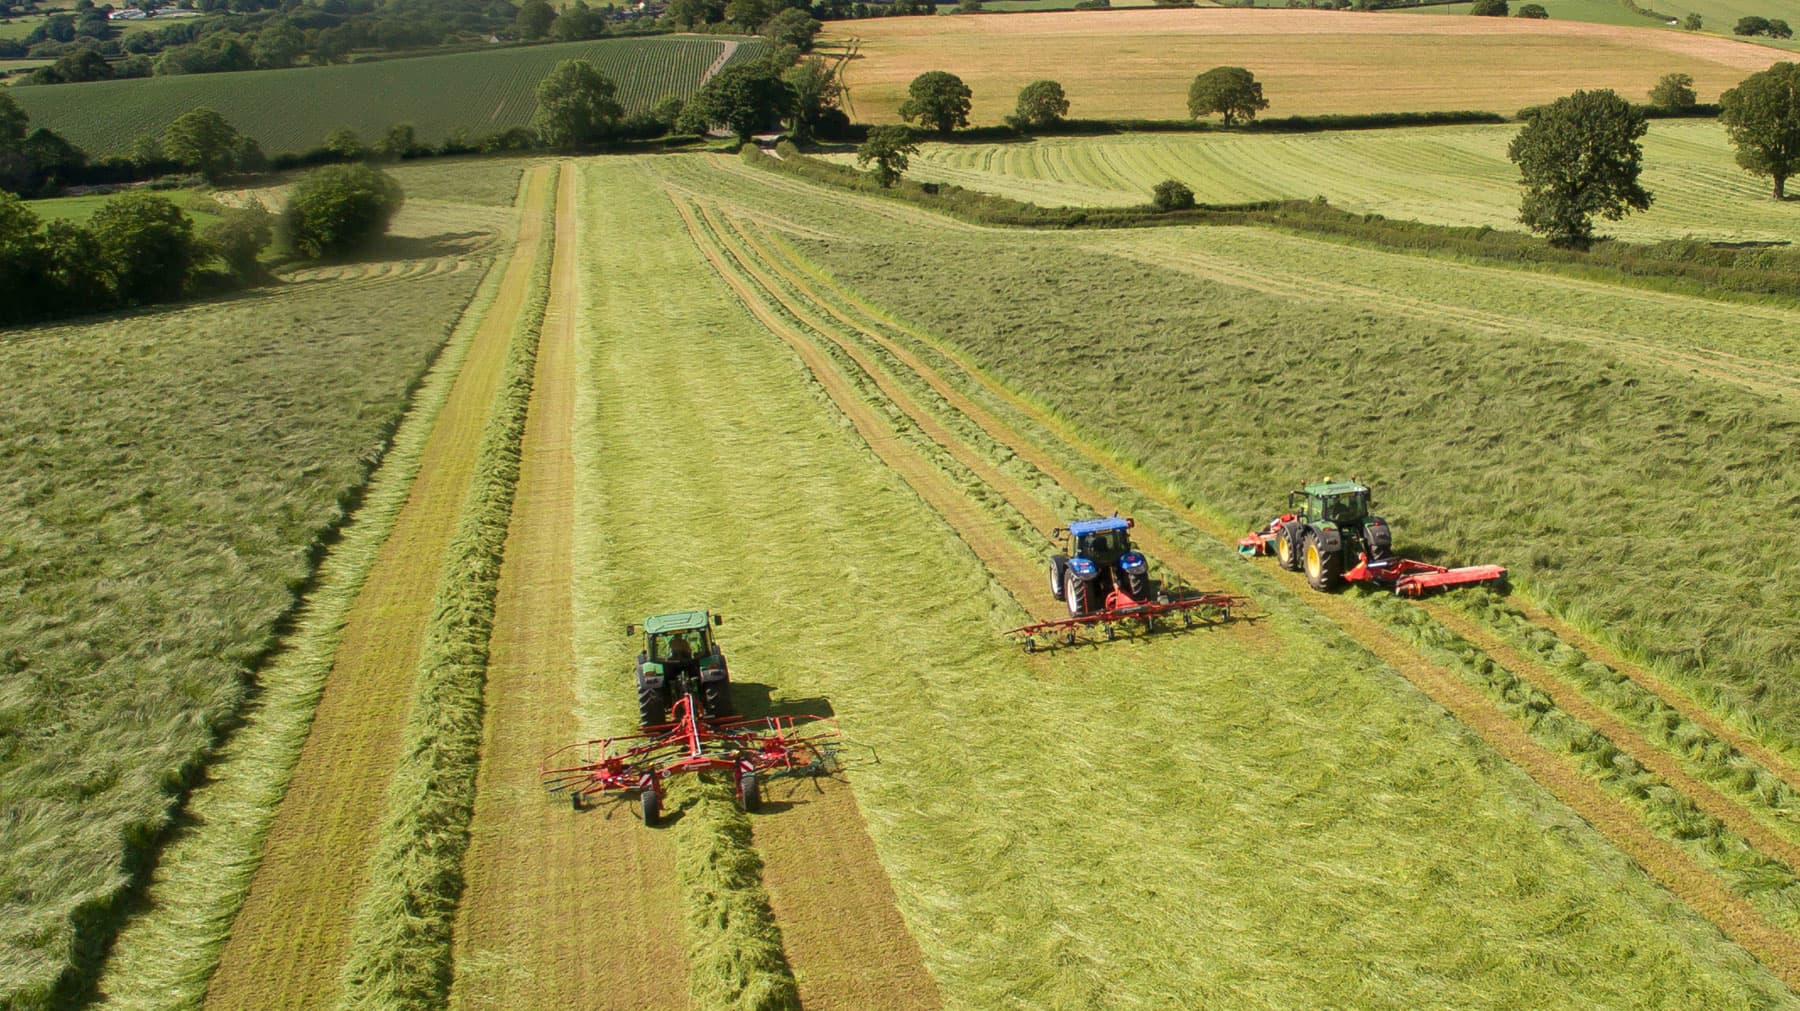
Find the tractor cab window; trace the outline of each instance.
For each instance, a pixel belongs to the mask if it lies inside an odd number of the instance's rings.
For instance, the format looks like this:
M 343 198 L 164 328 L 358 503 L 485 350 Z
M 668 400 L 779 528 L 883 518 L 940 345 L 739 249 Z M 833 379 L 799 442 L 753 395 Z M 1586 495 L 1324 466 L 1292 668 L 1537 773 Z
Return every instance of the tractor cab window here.
M 1111 560 L 1123 554 L 1130 547 L 1124 531 L 1101 531 L 1082 536 L 1079 540 L 1078 551 L 1082 556 L 1098 560 Z
M 685 632 L 664 633 L 653 636 L 651 650 L 651 660 L 662 663 L 681 662 L 704 656 L 707 652 L 705 645 L 705 632 L 698 630 Z
M 1332 522 L 1342 524 L 1360 524 L 1367 516 L 1367 500 L 1362 494 L 1351 493 L 1325 498 L 1323 502 L 1323 517 Z

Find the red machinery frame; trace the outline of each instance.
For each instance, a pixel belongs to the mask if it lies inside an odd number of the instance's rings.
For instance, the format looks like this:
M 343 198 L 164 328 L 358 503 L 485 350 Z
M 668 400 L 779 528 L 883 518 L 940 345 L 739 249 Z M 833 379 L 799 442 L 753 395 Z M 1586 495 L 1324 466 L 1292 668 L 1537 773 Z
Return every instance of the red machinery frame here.
M 551 794 L 568 792 L 573 807 L 580 811 L 588 799 L 607 792 L 637 791 L 646 824 L 654 825 L 660 812 L 665 780 L 673 775 L 726 772 L 732 775 L 736 795 L 747 811 L 760 805 L 759 776 L 826 772 L 837 750 L 829 743 L 843 736 L 834 718 L 813 716 L 791 716 L 703 720 L 696 716 L 691 699 L 684 695 L 672 707 L 673 723 L 648 727 L 638 732 L 566 745 L 547 755 L 540 766 L 540 777 Z
M 1097 627 L 1104 640 L 1114 640 L 1121 630 L 1157 631 L 1161 617 L 1179 615 L 1183 628 L 1192 628 L 1199 624 L 1217 624 L 1232 619 L 1232 609 L 1246 606 L 1248 597 L 1221 593 L 1185 593 L 1180 597 L 1141 602 L 1116 588 L 1109 593 L 1102 609 L 1083 616 L 1034 623 L 1009 630 L 1006 634 L 1020 641 L 1028 652 L 1073 645 L 1083 641 L 1080 632 Z

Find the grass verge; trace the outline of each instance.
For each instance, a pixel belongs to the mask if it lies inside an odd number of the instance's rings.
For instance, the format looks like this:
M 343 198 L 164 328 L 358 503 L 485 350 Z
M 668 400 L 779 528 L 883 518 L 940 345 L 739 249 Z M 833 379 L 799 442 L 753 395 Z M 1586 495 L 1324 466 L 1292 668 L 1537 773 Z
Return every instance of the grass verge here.
M 537 345 L 547 301 L 554 242 L 540 242 L 530 277 L 531 296 L 509 349 L 497 404 L 484 429 L 472 483 L 444 567 L 420 656 L 415 700 L 406 735 L 407 745 L 392 779 L 380 841 L 370 864 L 370 883 L 357 911 L 344 978 L 345 1007 L 436 1006 L 447 1000 L 450 978 L 450 932 L 462 880 L 461 859 L 467 846 L 482 728 L 482 692 L 500 565 L 519 468 L 519 449 L 530 401 Z M 545 228 L 554 229 L 554 201 L 544 208 Z

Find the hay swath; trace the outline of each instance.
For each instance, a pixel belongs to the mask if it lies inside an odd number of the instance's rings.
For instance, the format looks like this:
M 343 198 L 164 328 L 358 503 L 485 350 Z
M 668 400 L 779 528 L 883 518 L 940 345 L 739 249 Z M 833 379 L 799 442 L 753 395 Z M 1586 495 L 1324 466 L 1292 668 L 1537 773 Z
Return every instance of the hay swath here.
M 778 775 L 817 774 L 828 770 L 837 752 L 833 743 L 842 736 L 835 720 L 827 717 L 793 716 L 704 720 L 696 716 L 691 697 L 677 696 L 673 706 L 674 723 L 644 728 L 638 732 L 568 745 L 546 756 L 540 768 L 541 781 L 552 794 L 567 793 L 575 810 L 581 810 L 589 799 L 608 792 L 636 792 L 645 824 L 653 826 L 660 815 L 667 779 L 681 774 L 724 773 L 731 775 L 738 800 L 748 812 L 760 806 L 760 781 Z

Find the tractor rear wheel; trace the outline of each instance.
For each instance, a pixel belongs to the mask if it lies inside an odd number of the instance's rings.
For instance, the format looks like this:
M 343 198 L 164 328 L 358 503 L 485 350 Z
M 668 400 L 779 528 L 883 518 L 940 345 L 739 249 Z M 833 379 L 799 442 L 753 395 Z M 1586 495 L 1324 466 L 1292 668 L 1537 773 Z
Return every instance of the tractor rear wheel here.
M 1064 598 L 1067 604 L 1070 616 L 1074 619 L 1088 614 L 1089 606 L 1087 583 L 1083 580 L 1071 574 L 1064 579 Z
M 703 685 L 702 701 L 705 714 L 710 717 L 721 717 L 734 715 L 729 680 L 721 680 Z
M 761 800 L 759 783 L 755 772 L 747 772 L 740 777 L 739 786 L 741 804 L 744 812 L 756 812 L 760 807 Z
M 1315 532 L 1308 532 L 1304 544 L 1304 569 L 1308 582 L 1315 590 L 1329 591 L 1337 586 L 1341 572 L 1341 558 L 1340 554 L 1324 551 L 1320 544 L 1321 538 Z
M 1141 602 L 1147 601 L 1150 597 L 1150 582 L 1147 572 L 1131 573 L 1126 574 L 1126 592 L 1135 600 Z
M 1274 543 L 1274 553 L 1278 564 L 1283 570 L 1294 571 L 1299 568 L 1300 545 L 1298 541 L 1299 528 L 1297 523 L 1290 523 L 1278 528 Z
M 639 690 L 640 724 L 645 727 L 666 723 L 665 711 L 666 705 L 661 691 L 640 683 Z
M 644 824 L 648 827 L 654 827 L 659 820 L 661 808 L 661 796 L 659 791 L 653 788 L 647 788 L 640 791 L 640 807 Z

